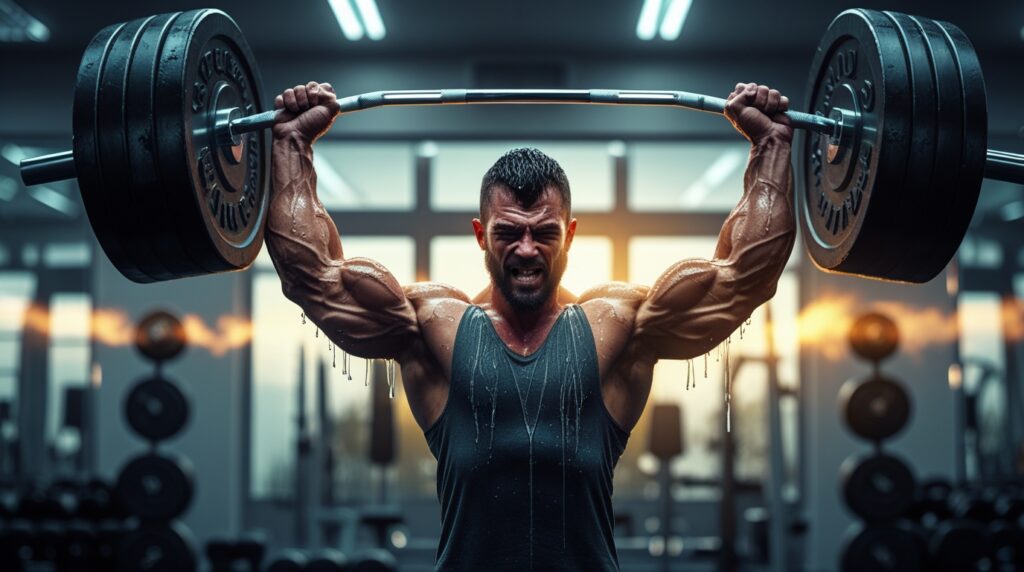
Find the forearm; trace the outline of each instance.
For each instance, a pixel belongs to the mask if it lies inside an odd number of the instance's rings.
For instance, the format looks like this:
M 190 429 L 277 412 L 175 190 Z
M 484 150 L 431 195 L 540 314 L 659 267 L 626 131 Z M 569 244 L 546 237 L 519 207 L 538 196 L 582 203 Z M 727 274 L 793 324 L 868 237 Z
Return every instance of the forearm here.
M 343 252 L 337 230 L 331 218 L 316 195 L 316 176 L 313 166 L 312 145 L 292 137 L 274 141 L 272 155 L 272 193 L 266 229 L 266 241 L 269 252 L 281 279 L 284 291 L 291 297 L 305 297 L 311 288 L 318 288 L 326 281 L 337 280 L 338 265 L 343 261 Z
M 790 143 L 774 138 L 769 138 L 753 146 L 744 179 L 744 191 L 740 202 L 730 214 L 720 234 L 715 256 L 715 263 L 724 265 L 735 275 L 737 294 L 751 296 L 758 305 L 770 297 L 790 255 L 795 238 L 795 222 L 793 203 Z

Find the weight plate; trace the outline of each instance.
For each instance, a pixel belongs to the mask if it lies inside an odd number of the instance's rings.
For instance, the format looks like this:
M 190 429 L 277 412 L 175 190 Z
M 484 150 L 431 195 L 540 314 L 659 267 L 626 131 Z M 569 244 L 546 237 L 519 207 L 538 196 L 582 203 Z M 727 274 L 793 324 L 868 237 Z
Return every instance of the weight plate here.
M 288 549 L 281 552 L 274 557 L 266 569 L 266 572 L 302 572 L 306 569 L 307 559 L 305 555 L 301 552 L 293 549 Z
M 876 373 L 873 377 L 863 380 L 849 380 L 841 387 L 839 400 L 841 417 L 845 419 L 848 428 L 855 434 L 867 440 L 878 442 L 891 437 L 905 427 L 910 417 L 911 405 L 909 397 L 900 383 Z
M 841 554 L 840 571 L 845 572 L 912 572 L 925 569 L 926 556 L 923 537 L 907 528 L 890 525 L 875 525 L 863 526 L 855 525 L 848 531 Z
M 956 212 L 955 196 L 961 192 L 959 174 L 964 147 L 964 115 L 958 112 L 964 108 L 963 90 L 959 79 L 958 64 L 934 21 L 923 17 L 887 12 L 885 13 L 896 20 L 901 28 L 907 30 L 928 55 L 934 80 L 936 104 L 935 122 L 938 127 L 932 152 L 934 157 L 933 166 L 923 205 L 931 209 L 931 213 L 918 219 L 928 224 L 915 244 L 927 247 L 919 254 L 904 257 L 903 263 L 921 276 L 916 281 L 925 281 L 940 273 L 959 246 L 962 237 L 957 237 L 950 251 L 947 239 L 955 220 L 964 214 Z
M 129 239 L 145 246 L 146 252 L 142 259 L 137 260 L 138 266 L 157 279 L 166 280 L 189 273 L 196 265 L 185 253 L 178 241 L 174 228 L 175 222 L 172 217 L 164 216 L 163 198 L 166 188 L 160 174 L 159 146 L 155 138 L 153 104 L 156 68 L 160 55 L 160 49 L 177 14 L 162 14 L 147 21 L 138 41 L 134 44 L 129 68 L 125 78 L 123 100 L 122 131 L 127 149 L 128 171 L 125 176 L 130 183 L 129 193 L 131 210 L 123 214 Z
M 197 561 L 195 543 L 187 529 L 179 523 L 173 522 L 166 525 L 152 526 L 143 526 L 127 535 L 118 551 L 117 559 L 119 570 L 157 572 L 194 572 L 197 568 Z
M 951 483 L 943 478 L 931 478 L 921 482 L 915 492 L 915 503 L 909 516 L 914 519 L 921 520 L 928 519 L 935 522 L 951 518 L 952 512 L 949 503 L 953 488 Z
M 886 276 L 900 276 L 901 281 L 924 282 L 935 276 L 946 264 L 934 269 L 930 265 L 934 243 L 945 230 L 946 211 L 950 204 L 949 197 L 954 191 L 952 178 L 945 171 L 951 154 L 959 156 L 961 149 L 958 134 L 954 141 L 944 140 L 945 147 L 940 147 L 940 119 L 938 111 L 941 103 L 949 103 L 947 94 L 940 94 L 939 78 L 941 63 L 935 60 L 922 30 L 909 15 L 893 12 L 882 12 L 879 25 L 891 26 L 898 39 L 906 61 L 911 97 L 910 129 L 909 134 L 911 144 L 903 183 L 899 193 L 901 198 L 900 217 L 905 228 L 917 238 L 900 245 L 900 254 L 894 268 L 885 271 Z
M 997 521 L 990 524 L 988 530 L 992 545 L 992 556 L 996 563 L 996 570 L 1003 570 L 1010 569 L 1019 570 L 1024 569 L 1024 529 L 1019 524 L 1001 521 Z
M 124 404 L 124 412 L 128 425 L 139 435 L 153 442 L 163 440 L 178 434 L 189 420 L 189 405 L 185 396 L 176 385 L 160 377 L 152 377 L 136 384 L 126 397 Z
M 124 276 L 136 282 L 151 282 L 152 278 L 138 269 L 125 251 L 123 238 L 119 234 L 120 226 L 110 211 L 110 206 L 118 200 L 114 189 L 107 186 L 104 178 L 106 174 L 105 165 L 101 162 L 98 138 L 101 129 L 97 116 L 98 110 L 97 106 L 100 89 L 100 81 L 111 45 L 124 33 L 125 24 L 117 24 L 103 29 L 92 38 L 83 55 L 77 74 L 73 107 L 73 148 L 77 181 L 88 218 L 99 243 L 110 261 Z
M 117 480 L 116 491 L 119 498 L 129 512 L 143 519 L 164 521 L 172 519 L 182 514 L 188 506 L 193 496 L 193 481 L 191 468 L 185 459 L 180 457 L 173 458 L 156 454 L 144 454 L 131 460 L 122 468 Z
M 948 106 L 941 111 L 960 116 L 963 127 L 963 139 L 959 173 L 953 194 L 954 204 L 949 210 L 949 222 L 936 243 L 937 263 L 944 267 L 955 254 L 961 243 L 975 211 L 983 180 L 987 150 L 987 96 L 981 66 L 972 43 L 960 29 L 949 23 L 921 18 L 921 22 L 927 30 L 938 28 L 932 35 L 945 40 L 956 66 L 947 69 L 958 73 L 961 103 L 958 107 Z
M 915 238 L 902 213 L 905 169 L 910 151 L 911 88 L 906 58 L 895 30 L 890 26 L 878 24 L 885 19 L 879 12 L 854 9 L 842 12 L 830 25 L 820 42 L 811 66 L 807 93 L 808 111 L 827 116 L 835 106 L 860 112 L 860 128 L 847 147 L 830 157 L 827 137 L 805 130 L 799 133 L 797 140 L 798 169 L 797 182 L 804 240 L 814 261 L 822 270 L 897 280 L 907 278 L 885 274 L 900 260 L 903 246 Z
M 991 570 L 991 549 L 990 540 L 981 524 L 960 520 L 948 520 L 939 524 L 929 539 L 930 570 L 941 572 L 958 572 Z
M 899 331 L 894 321 L 886 315 L 874 312 L 863 314 L 856 319 L 848 334 L 848 339 L 852 350 L 861 357 L 873 361 L 877 361 L 889 356 L 899 347 Z
M 164 361 L 177 356 L 183 351 L 187 344 L 187 336 L 183 324 L 174 315 L 164 311 L 154 311 L 143 317 L 136 328 L 135 345 L 138 351 L 148 358 L 155 361 Z
M 243 116 L 263 111 L 259 73 L 248 45 L 234 21 L 220 10 L 205 9 L 185 12 L 177 17 L 166 35 L 156 76 L 154 107 L 155 126 L 163 185 L 172 191 L 163 193 L 165 210 L 186 252 L 196 263 L 191 275 L 245 268 L 254 260 L 262 245 L 269 184 L 269 136 L 266 132 L 246 134 L 238 148 L 219 146 L 213 139 L 212 126 L 217 110 L 229 107 L 239 107 Z
M 886 454 L 877 454 L 867 457 L 853 457 L 844 462 L 841 471 L 841 480 L 844 500 L 852 512 L 867 521 L 882 521 L 894 519 L 907 513 L 914 501 L 915 483 L 914 477 L 907 465 L 897 458 Z

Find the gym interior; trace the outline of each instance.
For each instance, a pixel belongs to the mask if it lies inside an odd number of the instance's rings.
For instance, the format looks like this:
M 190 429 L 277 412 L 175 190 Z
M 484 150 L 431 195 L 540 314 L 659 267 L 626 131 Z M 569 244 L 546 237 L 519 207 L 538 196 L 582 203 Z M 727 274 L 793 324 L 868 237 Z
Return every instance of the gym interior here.
M 347 354 L 286 297 L 266 247 L 233 267 L 137 284 L 117 258 L 134 240 L 111 230 L 125 222 L 183 230 L 176 213 L 112 195 L 131 186 L 192 197 L 205 168 L 185 151 L 181 178 L 163 176 L 175 152 L 130 170 L 88 147 L 109 134 L 133 148 L 119 121 L 139 99 L 170 92 L 174 80 L 136 72 L 126 47 L 94 40 L 109 25 L 174 12 L 213 7 L 231 16 L 248 45 L 214 68 L 242 67 L 241 114 L 272 110 L 275 94 L 311 80 L 331 83 L 340 97 L 390 90 L 628 90 L 652 99 L 677 90 L 724 99 L 739 81 L 768 85 L 790 98 L 790 110 L 826 117 L 843 92 L 862 112 L 852 124 L 861 142 L 878 137 L 873 153 L 852 153 L 838 182 L 822 173 L 842 166 L 814 151 L 826 135 L 798 128 L 793 142 L 794 207 L 801 229 L 773 296 L 712 351 L 688 360 L 658 360 L 647 405 L 614 469 L 614 544 L 621 571 L 1024 571 L 1024 188 L 1024 116 L 1020 103 L 1024 3 L 1004 1 L 714 2 L 706 0 L 472 1 L 322 0 L 288 3 L 245 2 L 0 0 L 0 509 L 0 570 L 394 570 L 433 571 L 441 532 L 437 463 L 406 401 L 401 366 Z M 391 105 L 343 114 L 313 148 L 319 198 L 341 233 L 346 255 L 379 260 L 399 282 L 444 281 L 473 296 L 489 284 L 470 222 L 478 213 L 481 176 L 500 155 L 515 147 L 536 147 L 560 162 L 571 184 L 578 230 L 561 285 L 577 294 L 608 280 L 650 285 L 676 260 L 712 257 L 723 223 L 742 195 L 750 144 L 721 115 L 668 105 Z M 920 18 L 889 17 L 873 31 L 830 25 L 851 8 L 897 11 Z M 197 88 L 191 106 L 150 108 L 153 126 L 199 124 L 212 116 L 196 110 Z M 837 214 L 811 199 L 822 185 L 840 185 L 862 208 Z M 91 73 L 82 56 L 126 69 L 119 95 Z M 45 163 L 43 182 L 22 179 L 32 158 L 71 151 Z M 833 255 L 843 232 L 861 261 L 850 267 Z M 270 135 L 257 129 L 247 139 L 269 165 Z M 177 30 L 156 41 L 136 40 L 138 49 L 162 50 Z M 871 215 L 900 230 L 857 227 Z M 556 559 L 533 564 L 536 570 L 565 570 Z

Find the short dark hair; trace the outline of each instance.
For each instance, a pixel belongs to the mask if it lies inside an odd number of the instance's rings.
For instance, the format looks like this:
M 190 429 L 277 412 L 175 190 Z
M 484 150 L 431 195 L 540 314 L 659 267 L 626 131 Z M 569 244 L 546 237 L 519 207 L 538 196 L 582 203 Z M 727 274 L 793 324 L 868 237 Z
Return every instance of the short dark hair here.
M 555 187 L 562 200 L 567 221 L 571 212 L 571 195 L 569 183 L 565 173 L 558 162 L 536 148 L 517 148 L 509 151 L 499 158 L 490 168 L 483 177 L 480 193 L 480 211 L 482 216 L 486 216 L 486 209 L 493 191 L 497 188 L 506 188 L 513 193 L 517 202 L 527 208 L 539 199 L 547 187 Z

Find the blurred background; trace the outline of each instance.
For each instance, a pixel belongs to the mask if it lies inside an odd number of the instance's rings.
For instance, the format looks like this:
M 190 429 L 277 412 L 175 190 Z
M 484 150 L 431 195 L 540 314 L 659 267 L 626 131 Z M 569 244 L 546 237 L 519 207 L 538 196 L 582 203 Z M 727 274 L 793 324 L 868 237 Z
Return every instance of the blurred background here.
M 779 89 L 804 110 L 808 69 L 820 36 L 836 14 L 852 6 L 889 9 L 951 21 L 974 41 L 985 73 L 989 106 L 989 147 L 1024 153 L 1020 60 L 1024 52 L 1024 4 L 1017 2 L 726 2 L 629 1 L 404 2 L 397 0 L 246 2 L 0 0 L 0 473 L 0 484 L 11 489 L 93 477 L 114 480 L 126 461 L 148 447 L 126 427 L 122 412 L 126 393 L 153 369 L 133 348 L 135 322 L 158 308 L 181 318 L 191 346 L 162 370 L 189 398 L 189 422 L 160 448 L 190 458 L 196 490 L 182 519 L 200 546 L 211 540 L 261 534 L 270 555 L 283 548 L 380 547 L 394 554 L 401 570 L 430 570 L 440 531 L 434 460 L 408 409 L 399 377 L 394 401 L 374 397 L 387 365 L 344 358 L 281 293 L 280 283 L 265 251 L 249 271 L 140 287 L 121 277 L 98 248 L 73 181 L 25 188 L 16 169 L 21 158 L 62 150 L 71 144 L 71 103 L 79 57 L 93 34 L 105 25 L 157 13 L 210 6 L 232 15 L 248 38 L 263 74 L 263 102 L 288 87 L 311 80 L 332 82 L 340 95 L 395 89 L 530 87 L 688 90 L 724 97 L 738 81 L 757 81 Z M 874 367 L 849 351 L 847 333 L 858 314 L 878 310 L 900 328 L 901 348 L 881 368 L 910 395 L 912 415 L 884 449 L 901 457 L 918 479 L 944 481 L 965 491 L 1020 483 L 1024 468 L 1024 416 L 1021 363 L 1024 194 L 1019 186 L 987 180 L 972 226 L 956 260 L 931 283 L 911 287 L 826 274 L 815 269 L 798 243 L 774 297 L 724 349 L 691 361 L 658 363 L 650 403 L 615 471 L 616 540 L 622 570 L 836 570 L 845 551 L 844 536 L 861 519 L 844 502 L 840 467 L 847 458 L 872 449 L 846 427 L 838 396 L 845 381 L 870 377 Z M 749 144 L 720 117 L 681 110 L 592 106 L 458 106 L 450 108 L 388 108 L 342 117 L 315 148 L 320 195 L 342 233 L 346 255 L 375 258 L 403 283 L 439 279 L 475 295 L 488 281 L 471 230 L 482 174 L 505 150 L 534 145 L 558 160 L 569 176 L 579 229 L 563 284 L 575 293 L 609 279 L 650 284 L 675 259 L 711 256 L 721 224 L 740 197 Z M 654 405 L 668 405 L 679 424 L 668 438 L 653 434 Z M 725 432 L 724 368 L 727 358 L 733 372 L 731 432 Z M 672 455 L 652 454 L 657 438 L 674 442 Z

